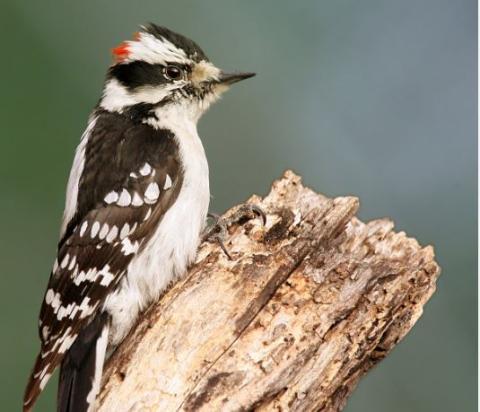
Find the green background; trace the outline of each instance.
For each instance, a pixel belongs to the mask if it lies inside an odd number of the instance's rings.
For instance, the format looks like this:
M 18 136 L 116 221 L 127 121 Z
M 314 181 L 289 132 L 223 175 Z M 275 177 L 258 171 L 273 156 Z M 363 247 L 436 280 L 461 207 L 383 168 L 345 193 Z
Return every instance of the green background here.
M 477 204 L 476 143 L 476 41 L 477 13 L 475 0 L 440 0 L 222 1 L 218 0 L 186 1 L 51 1 L 3 0 L 0 12 L 1 87 L 0 134 L 0 231 L 1 288 L 0 395 L 2 411 L 18 411 L 27 377 L 38 347 L 37 315 L 54 257 L 66 181 L 74 150 L 86 122 L 87 116 L 99 97 L 111 47 L 128 38 L 142 22 L 154 21 L 194 38 L 220 68 L 257 71 L 258 77 L 236 86 L 199 123 L 211 167 L 212 210 L 221 211 L 255 193 L 265 194 L 273 179 L 290 167 L 303 175 L 306 184 L 328 195 L 355 194 L 361 198 L 361 218 L 366 219 L 388 216 L 395 220 L 397 229 L 417 237 L 422 244 L 433 244 L 443 270 L 437 290 L 419 323 L 391 355 L 368 375 L 351 398 L 346 411 L 476 411 L 477 320 L 476 251 Z M 38 411 L 53 411 L 55 386 L 51 385 L 38 404 Z

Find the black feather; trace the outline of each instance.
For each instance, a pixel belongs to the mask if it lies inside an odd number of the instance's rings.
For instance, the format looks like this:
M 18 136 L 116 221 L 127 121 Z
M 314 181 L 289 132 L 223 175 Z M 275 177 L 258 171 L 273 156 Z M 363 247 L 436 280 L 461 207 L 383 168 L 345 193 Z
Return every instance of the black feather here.
M 84 341 L 89 335 L 85 332 L 99 311 L 107 296 L 116 288 L 126 271 L 134 252 L 124 251 L 119 231 L 125 224 L 130 232 L 124 239 L 137 244 L 139 253 L 147 242 L 165 213 L 175 201 L 182 186 L 183 178 L 178 147 L 172 134 L 167 130 L 159 130 L 135 121 L 128 115 L 109 113 L 99 109 L 95 113 L 98 118 L 87 142 L 85 162 L 80 180 L 76 212 L 68 225 L 59 245 L 57 262 L 52 272 L 40 315 L 41 352 L 37 358 L 25 392 L 24 411 L 30 411 L 35 401 L 56 368 L 65 358 L 61 392 L 70 393 L 77 385 L 72 386 L 78 379 L 78 360 L 72 374 L 71 363 L 83 357 L 85 364 L 82 368 L 88 367 L 91 354 L 82 352 L 84 342 L 80 344 L 79 354 L 70 351 L 81 335 Z M 106 202 L 105 197 L 110 191 L 136 193 L 144 196 L 151 183 L 159 189 L 158 198 L 151 202 L 135 206 L 124 206 Z M 97 234 L 89 235 L 95 221 L 98 226 L 117 230 L 110 240 Z M 138 172 L 147 163 L 153 172 L 143 176 Z M 85 224 L 88 232 L 81 233 Z M 68 406 L 68 401 L 63 401 L 64 408 Z M 170 183 L 164 191 L 167 178 Z M 69 399 L 77 398 L 74 392 Z
M 81 332 L 63 360 L 61 365 L 58 391 L 57 398 L 57 412 L 87 412 L 90 406 L 87 401 L 88 395 L 92 389 L 94 381 L 96 358 L 96 343 L 108 321 L 108 315 L 104 313 L 99 315 Z
M 163 66 L 159 64 L 152 64 L 142 61 L 135 61 L 130 63 L 114 65 L 109 69 L 108 76 L 116 79 L 123 85 L 129 89 L 132 90 L 139 87 L 146 86 L 157 86 L 168 83 L 169 80 L 164 77 L 163 70 Z

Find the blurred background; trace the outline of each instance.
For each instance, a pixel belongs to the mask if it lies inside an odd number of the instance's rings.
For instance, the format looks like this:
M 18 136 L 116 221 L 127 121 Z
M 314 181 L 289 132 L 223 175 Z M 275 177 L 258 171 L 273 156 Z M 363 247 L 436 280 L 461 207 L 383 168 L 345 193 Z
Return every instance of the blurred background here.
M 0 18 L 1 46 L 0 174 L 0 236 L 1 284 L 0 397 L 3 411 L 19 410 L 24 386 L 38 348 L 37 317 L 55 251 L 64 200 L 64 190 L 73 155 L 89 113 L 99 97 L 106 69 L 111 62 L 110 49 L 133 34 L 141 23 L 151 21 L 165 25 L 196 40 L 216 64 L 227 69 L 254 70 L 259 76 L 235 87 L 200 121 L 199 128 L 211 164 L 212 210 L 220 212 L 255 193 L 266 194 L 272 181 L 290 167 L 303 176 L 306 184 L 329 196 L 354 194 L 360 197 L 362 220 L 388 216 L 395 220 L 397 230 L 404 230 L 424 244 L 433 244 L 443 270 L 437 290 L 417 325 L 389 357 L 364 378 L 345 409 L 350 412 L 443 411 L 476 411 L 477 391 L 477 272 L 476 73 L 477 4 L 475 0 L 351 0 L 290 2 L 274 0 L 231 2 L 216 0 L 165 2 L 112 0 L 75 2 L 3 0 Z M 38 405 L 37 411 L 53 411 L 55 388 L 53 381 Z

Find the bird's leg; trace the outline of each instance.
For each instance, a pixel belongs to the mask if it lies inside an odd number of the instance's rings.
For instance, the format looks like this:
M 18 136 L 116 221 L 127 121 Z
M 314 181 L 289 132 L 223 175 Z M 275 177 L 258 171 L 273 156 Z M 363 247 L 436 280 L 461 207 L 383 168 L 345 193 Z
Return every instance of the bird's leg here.
M 217 242 L 223 251 L 230 260 L 232 260 L 232 258 L 224 244 L 230 226 L 243 220 L 249 220 L 257 217 L 261 217 L 262 225 L 266 225 L 266 214 L 261 208 L 256 205 L 248 204 L 243 204 L 236 209 L 229 217 L 225 218 L 213 213 L 209 213 L 208 217 L 214 219 L 214 224 L 207 228 L 202 237 L 202 241 Z
M 213 219 L 214 223 L 205 229 L 204 233 L 202 235 L 202 241 L 217 242 L 223 251 L 230 260 L 232 260 L 231 256 L 228 252 L 224 244 L 225 239 L 227 234 L 227 230 L 228 226 L 222 222 L 220 215 L 213 213 L 208 213 L 207 216 L 208 218 Z

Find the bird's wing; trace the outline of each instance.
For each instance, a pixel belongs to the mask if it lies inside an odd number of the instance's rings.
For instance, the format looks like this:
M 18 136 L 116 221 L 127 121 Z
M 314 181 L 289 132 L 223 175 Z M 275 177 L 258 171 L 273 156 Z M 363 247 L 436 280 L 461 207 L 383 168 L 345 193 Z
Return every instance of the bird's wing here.
M 126 272 L 128 264 L 148 240 L 164 214 L 173 203 L 178 195 L 182 182 L 183 175 L 178 156 L 178 148 L 172 135 L 167 130 L 157 130 L 145 125 L 133 125 L 120 117 L 111 119 L 112 113 L 98 119 L 89 137 L 83 171 L 80 179 L 76 213 L 67 226 L 67 230 L 60 242 L 56 261 L 53 268 L 40 313 L 39 329 L 42 346 L 25 393 L 26 410 L 34 401 L 82 329 L 90 322 L 109 294 L 118 284 Z

